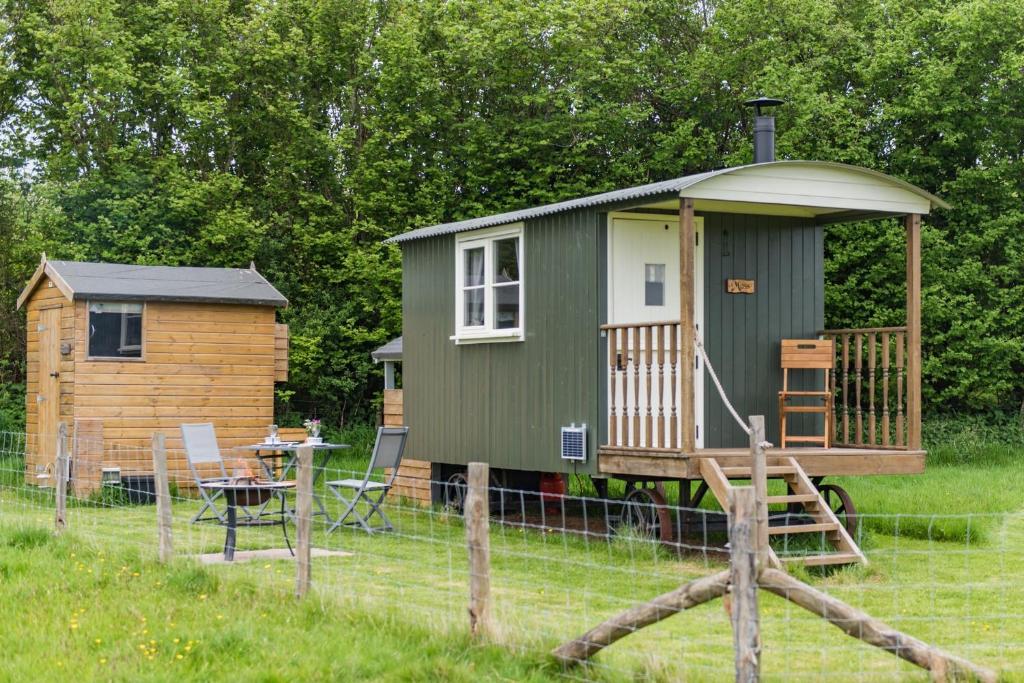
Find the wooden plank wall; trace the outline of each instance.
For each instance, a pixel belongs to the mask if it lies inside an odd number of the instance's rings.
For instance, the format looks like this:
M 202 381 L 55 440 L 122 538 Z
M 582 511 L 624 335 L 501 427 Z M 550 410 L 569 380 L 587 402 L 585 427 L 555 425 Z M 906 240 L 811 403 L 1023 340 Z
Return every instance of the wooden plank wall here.
M 52 283 L 49 278 L 44 277 L 30 299 L 26 302 L 27 338 L 26 434 L 29 446 L 26 456 L 26 482 L 33 484 L 42 483 L 35 477 L 37 467 L 52 466 L 56 451 L 56 434 L 39 434 L 39 405 L 37 401 L 39 386 L 40 354 L 40 335 L 38 328 L 41 310 L 54 307 L 61 308 L 61 343 L 74 343 L 74 305 Z M 75 381 L 73 356 L 61 356 L 60 367 L 60 401 L 59 420 L 67 421 L 70 433 L 73 412 Z
M 289 330 L 288 325 L 278 323 L 275 327 L 275 382 L 286 382 L 288 378 L 289 346 Z
M 264 438 L 268 425 L 274 422 L 275 332 L 275 308 L 263 306 L 146 302 L 143 324 L 143 361 L 91 360 L 87 359 L 87 302 L 77 301 L 74 310 L 75 363 L 73 402 L 75 418 L 100 418 L 103 422 L 105 465 L 120 465 L 124 473 L 152 471 L 149 449 L 153 432 L 162 431 L 167 437 L 169 475 L 172 480 L 187 481 L 191 479 L 182 448 L 179 425 L 190 422 L 213 422 L 227 467 L 241 454 L 231 452 L 232 447 L 253 443 Z
M 431 475 L 431 463 L 426 461 L 403 458 L 393 488 L 393 493 L 401 497 L 407 498 L 423 504 L 429 505 L 431 501 L 430 487 Z M 384 390 L 383 399 L 383 426 L 400 426 L 404 425 L 403 416 L 403 393 L 401 389 Z

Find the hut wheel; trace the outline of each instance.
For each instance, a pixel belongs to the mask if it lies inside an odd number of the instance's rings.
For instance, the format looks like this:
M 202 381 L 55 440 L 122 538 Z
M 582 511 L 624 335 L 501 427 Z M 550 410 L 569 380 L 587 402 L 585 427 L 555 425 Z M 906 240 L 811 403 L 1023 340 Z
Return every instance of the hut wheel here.
M 840 486 L 833 484 L 824 484 L 819 486 L 819 492 L 821 496 L 851 537 L 856 538 L 858 522 L 856 508 L 848 492 Z
M 450 476 L 444 485 L 444 508 L 448 513 L 463 514 L 468 485 L 468 481 L 464 472 L 459 471 Z
M 636 488 L 627 494 L 623 502 L 621 525 L 630 529 L 642 536 L 658 540 L 664 544 L 674 547 L 671 517 L 665 499 L 657 489 Z

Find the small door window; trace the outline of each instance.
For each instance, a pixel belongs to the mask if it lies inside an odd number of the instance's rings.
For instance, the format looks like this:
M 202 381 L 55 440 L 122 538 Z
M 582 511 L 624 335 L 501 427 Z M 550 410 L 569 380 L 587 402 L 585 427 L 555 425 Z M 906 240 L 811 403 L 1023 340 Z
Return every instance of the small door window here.
M 117 359 L 142 358 L 142 327 L 143 305 L 138 303 L 90 302 L 88 309 L 88 356 L 92 358 L 110 358 Z
M 665 306 L 665 264 L 645 264 L 644 269 L 644 280 L 645 306 Z

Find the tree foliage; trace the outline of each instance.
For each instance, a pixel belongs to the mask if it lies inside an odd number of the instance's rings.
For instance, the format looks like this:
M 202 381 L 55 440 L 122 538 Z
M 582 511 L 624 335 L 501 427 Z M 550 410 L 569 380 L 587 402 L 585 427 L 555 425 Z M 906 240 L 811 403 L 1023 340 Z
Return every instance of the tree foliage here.
M 931 410 L 1007 409 L 1024 400 L 1024 177 L 1020 166 L 1024 133 L 1024 1 L 914 0 L 895 4 L 878 0 L 559 0 L 534 4 L 507 0 L 296 0 L 260 1 L 4 0 L 0 25 L 5 69 L 0 75 L 0 149 L 6 180 L 0 191 L 0 303 L 1 381 L 21 380 L 23 326 L 11 303 L 44 249 L 56 258 L 242 267 L 252 260 L 293 302 L 282 316 L 292 329 L 291 409 L 335 419 L 362 415 L 379 382 L 368 352 L 400 331 L 400 260 L 381 240 L 412 227 L 561 199 L 751 160 L 749 115 L 740 102 L 760 94 L 784 96 L 791 102 L 778 113 L 780 156 L 836 160 L 886 171 L 942 195 L 954 208 L 929 218 L 924 238 L 925 397 Z M 827 241 L 827 318 L 833 325 L 894 324 L 903 316 L 903 236 L 895 221 L 830 227 Z

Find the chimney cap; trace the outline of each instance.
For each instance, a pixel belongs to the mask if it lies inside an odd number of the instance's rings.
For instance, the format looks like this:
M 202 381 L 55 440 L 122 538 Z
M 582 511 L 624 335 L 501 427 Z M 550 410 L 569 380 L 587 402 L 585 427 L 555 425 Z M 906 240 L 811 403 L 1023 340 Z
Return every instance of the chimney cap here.
M 781 99 L 765 97 L 761 97 L 744 101 L 744 106 L 755 108 L 755 113 L 758 117 L 762 115 L 761 109 L 785 104 L 786 101 Z

